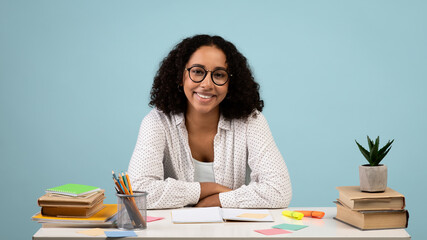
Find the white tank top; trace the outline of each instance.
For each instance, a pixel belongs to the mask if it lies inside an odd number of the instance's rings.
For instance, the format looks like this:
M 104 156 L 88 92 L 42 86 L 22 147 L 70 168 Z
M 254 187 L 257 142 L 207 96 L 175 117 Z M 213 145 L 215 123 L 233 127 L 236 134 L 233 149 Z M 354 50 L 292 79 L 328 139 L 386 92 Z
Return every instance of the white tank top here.
M 213 162 L 202 162 L 197 160 L 193 158 L 195 172 L 194 175 L 194 181 L 197 182 L 215 182 L 213 164 Z

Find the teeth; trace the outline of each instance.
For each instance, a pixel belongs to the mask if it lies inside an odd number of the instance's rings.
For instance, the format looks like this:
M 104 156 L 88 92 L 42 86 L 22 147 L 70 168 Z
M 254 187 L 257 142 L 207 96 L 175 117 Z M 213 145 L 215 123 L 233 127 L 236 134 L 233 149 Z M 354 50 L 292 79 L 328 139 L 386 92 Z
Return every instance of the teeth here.
M 199 93 L 197 93 L 198 96 L 202 98 L 207 99 L 212 97 L 212 95 L 210 96 L 203 95 Z

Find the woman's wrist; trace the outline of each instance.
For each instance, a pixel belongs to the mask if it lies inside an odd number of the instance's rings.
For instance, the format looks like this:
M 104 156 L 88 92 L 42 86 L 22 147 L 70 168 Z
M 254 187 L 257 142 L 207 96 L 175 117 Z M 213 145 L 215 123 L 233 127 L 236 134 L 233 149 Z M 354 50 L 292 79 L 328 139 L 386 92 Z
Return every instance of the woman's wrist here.
M 222 185 L 212 182 L 201 182 L 200 185 L 201 189 L 200 194 L 200 199 L 202 199 L 210 196 L 215 194 L 219 194 L 219 193 L 231 191 L 231 189 Z
M 221 207 L 221 201 L 220 203 L 219 193 L 215 194 L 214 194 L 207 197 L 199 200 L 198 205 L 197 203 L 196 207 L 213 207 L 217 206 Z

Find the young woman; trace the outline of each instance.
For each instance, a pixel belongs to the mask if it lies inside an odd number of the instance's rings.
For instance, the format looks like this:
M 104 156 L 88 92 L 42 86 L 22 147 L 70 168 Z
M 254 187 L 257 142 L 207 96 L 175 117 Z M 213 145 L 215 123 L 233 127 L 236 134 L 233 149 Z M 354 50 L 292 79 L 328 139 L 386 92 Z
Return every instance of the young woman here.
M 290 178 L 284 161 L 274 141 L 266 120 L 261 113 L 263 106 L 259 93 L 259 85 L 255 82 L 246 60 L 233 44 L 218 36 L 198 35 L 180 41 L 163 61 L 155 77 L 151 92 L 151 100 L 150 105 L 155 107 L 142 121 L 135 149 L 129 165 L 128 173 L 134 190 L 144 191 L 148 192 L 147 200 L 149 209 L 175 208 L 193 205 L 200 207 L 217 206 L 232 208 L 283 208 L 289 205 L 292 194 Z

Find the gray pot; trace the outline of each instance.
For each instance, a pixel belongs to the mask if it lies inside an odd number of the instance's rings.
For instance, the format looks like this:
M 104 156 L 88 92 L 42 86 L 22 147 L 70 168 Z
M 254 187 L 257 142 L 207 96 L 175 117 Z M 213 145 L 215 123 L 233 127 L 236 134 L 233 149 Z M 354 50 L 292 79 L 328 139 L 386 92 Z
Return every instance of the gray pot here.
M 387 186 L 387 165 L 371 166 L 367 164 L 365 165 L 359 166 L 360 189 L 361 191 L 368 192 L 383 192 L 386 190 Z

